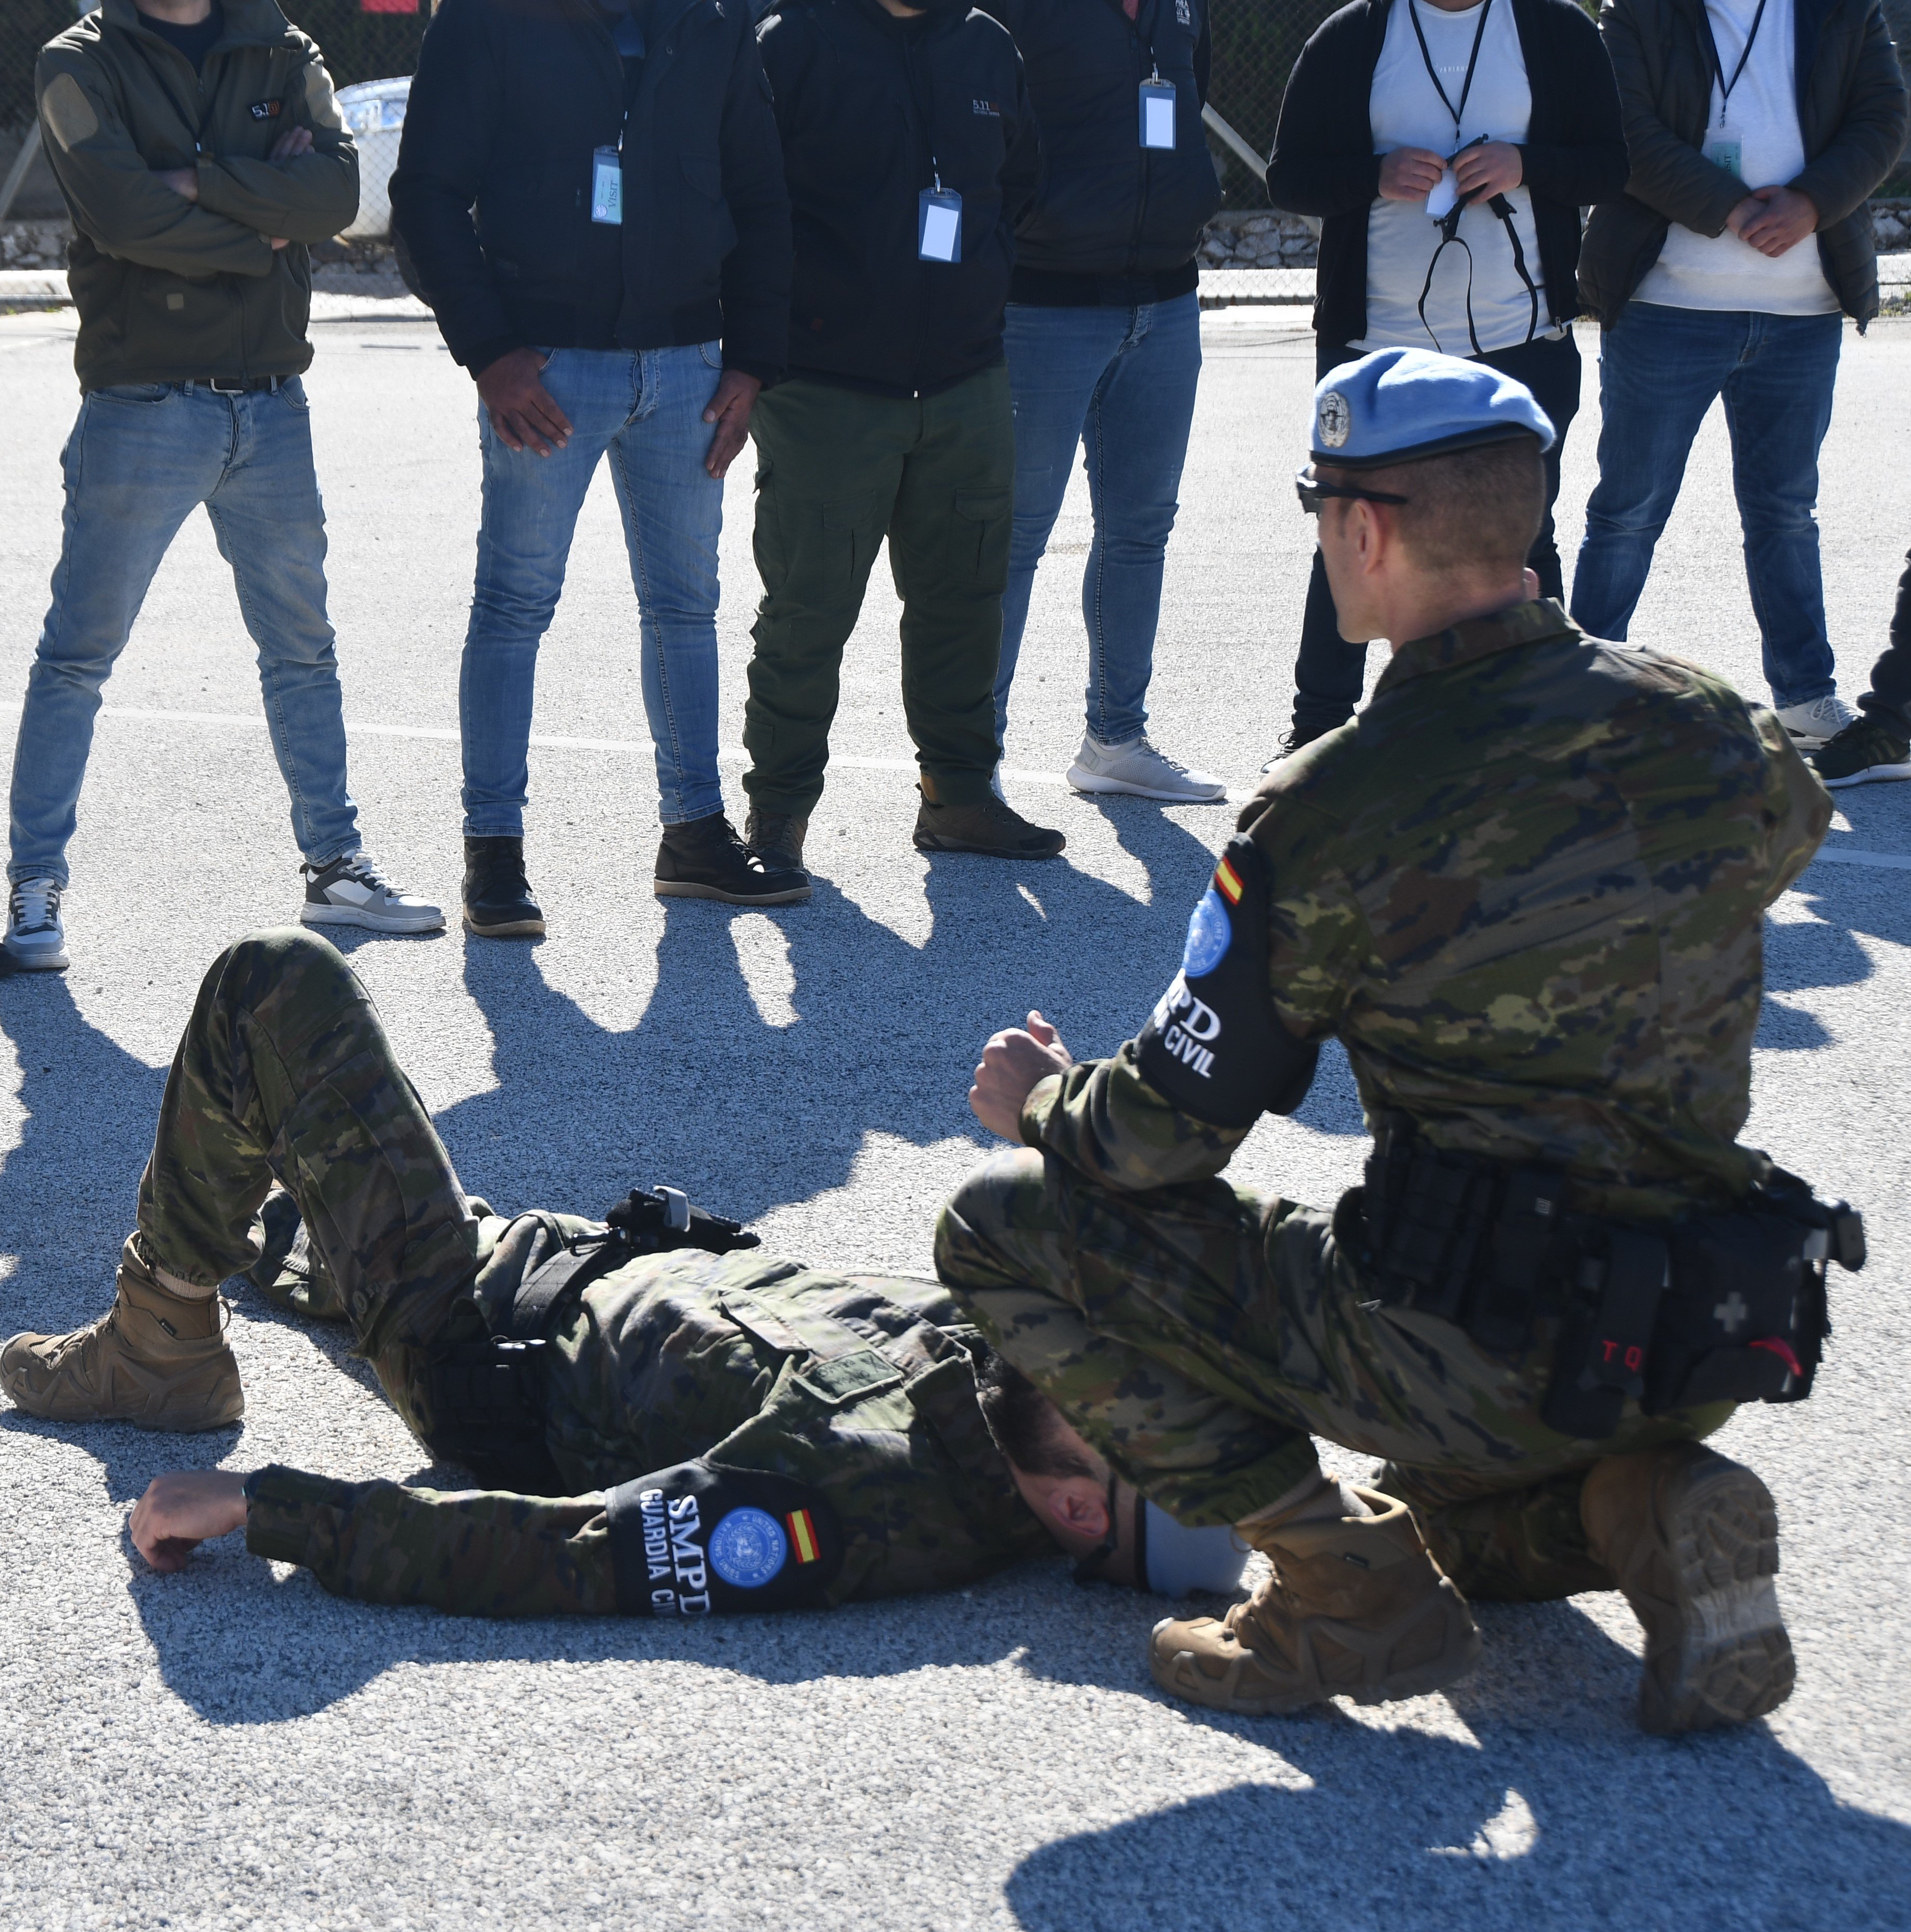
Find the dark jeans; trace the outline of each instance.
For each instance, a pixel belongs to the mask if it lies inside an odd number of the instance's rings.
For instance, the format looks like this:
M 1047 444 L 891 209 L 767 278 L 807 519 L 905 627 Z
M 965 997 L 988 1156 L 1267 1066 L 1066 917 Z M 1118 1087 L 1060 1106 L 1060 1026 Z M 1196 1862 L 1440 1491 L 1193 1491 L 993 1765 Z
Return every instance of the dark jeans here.
M 1900 578 L 1887 648 L 1872 668 L 1868 691 L 1857 701 L 1861 709 L 1876 716 L 1880 722 L 1897 734 L 1911 736 L 1911 553 L 1907 553 L 1906 567 Z
M 1838 314 L 1804 316 L 1688 309 L 1634 301 L 1601 337 L 1599 481 L 1591 496 L 1574 578 L 1571 614 L 1581 629 L 1597 638 L 1623 642 L 1650 569 L 1656 543 L 1676 502 L 1693 441 L 1714 399 L 1722 399 L 1730 438 L 1750 596 L 1761 634 L 1764 672 L 1776 707 L 1808 704 L 1835 691 L 1835 667 L 1824 612 L 1816 506 L 1819 452 L 1830 422 L 1844 323 Z
M 743 742 L 752 761 L 743 786 L 757 808 L 806 816 L 822 795 L 843 649 L 858 619 L 874 559 L 886 536 L 893 580 L 904 606 L 900 625 L 903 706 L 928 792 L 940 802 L 973 805 L 986 798 L 998 753 L 993 693 L 1001 633 L 1001 596 L 1007 578 L 1015 448 L 1008 373 L 999 363 L 934 396 L 909 399 L 866 393 L 798 376 L 760 396 L 750 425 L 758 452 L 754 549 L 764 590 L 754 628 Z
M 1526 383 L 1553 423 L 1556 439 L 1545 457 L 1546 494 L 1544 520 L 1527 562 L 1539 578 L 1541 595 L 1564 600 L 1562 568 L 1555 538 L 1553 508 L 1559 488 L 1561 456 L 1568 428 L 1579 406 L 1581 370 L 1579 350 L 1570 332 L 1556 340 L 1538 340 L 1474 358 Z M 1324 568 L 1317 549 L 1308 588 L 1296 674 L 1293 721 L 1298 733 L 1310 738 L 1335 728 L 1352 716 L 1364 686 L 1365 646 L 1342 640 Z M 1358 355 L 1345 345 L 1322 343 L 1317 347 L 1317 379 Z

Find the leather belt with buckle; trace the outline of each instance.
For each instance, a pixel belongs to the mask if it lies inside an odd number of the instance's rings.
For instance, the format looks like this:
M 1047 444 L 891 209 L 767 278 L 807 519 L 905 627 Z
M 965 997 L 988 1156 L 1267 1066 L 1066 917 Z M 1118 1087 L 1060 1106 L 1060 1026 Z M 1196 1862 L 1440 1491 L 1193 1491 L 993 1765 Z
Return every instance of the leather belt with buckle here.
M 273 375 L 244 379 L 230 379 L 215 377 L 206 379 L 206 386 L 215 393 L 224 394 L 236 394 L 276 390 L 284 379 Z

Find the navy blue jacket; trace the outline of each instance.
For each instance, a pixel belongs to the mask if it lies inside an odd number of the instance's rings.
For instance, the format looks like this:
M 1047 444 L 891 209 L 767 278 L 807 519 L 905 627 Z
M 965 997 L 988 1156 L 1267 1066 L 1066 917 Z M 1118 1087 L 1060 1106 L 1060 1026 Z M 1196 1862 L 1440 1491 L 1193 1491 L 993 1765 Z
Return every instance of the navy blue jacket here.
M 1036 133 L 1015 47 L 998 21 L 958 2 L 906 21 L 892 16 L 873 0 L 784 0 L 760 28 L 760 56 L 772 88 L 792 207 L 796 257 L 787 359 L 790 369 L 894 394 L 923 394 L 946 388 L 1001 359 L 1003 314 L 1014 255 L 1014 221 L 1034 192 Z M 920 196 L 935 177 L 962 197 L 960 261 L 926 262 L 919 256 Z
M 474 374 L 521 346 L 645 349 L 722 339 L 725 366 L 772 380 L 783 361 L 791 266 L 789 213 L 776 131 L 746 0 L 654 0 L 641 14 L 648 44 L 626 122 L 626 70 L 603 14 L 587 0 L 445 0 L 424 36 L 390 195 L 394 221 L 452 355 Z M 620 142 L 624 142 L 622 225 L 590 220 L 592 152 Z
M 1204 225 L 1221 204 L 1221 190 L 1201 116 L 1209 83 L 1208 0 L 1141 0 L 1136 21 L 1128 20 L 1118 0 L 981 0 L 1008 28 L 1022 56 L 1042 141 L 1042 172 L 1034 204 L 1018 229 L 1018 270 L 1010 299 L 1019 302 L 1126 303 L 1164 298 L 1196 287 L 1194 257 Z M 1176 145 L 1172 150 L 1144 150 L 1139 143 L 1139 85 L 1156 72 L 1176 87 Z

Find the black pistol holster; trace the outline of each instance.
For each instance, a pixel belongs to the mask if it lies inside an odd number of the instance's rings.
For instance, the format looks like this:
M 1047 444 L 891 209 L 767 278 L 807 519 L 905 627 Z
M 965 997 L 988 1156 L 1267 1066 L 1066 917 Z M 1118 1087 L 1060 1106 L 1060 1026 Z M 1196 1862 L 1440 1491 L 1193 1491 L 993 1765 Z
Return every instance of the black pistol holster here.
M 551 1216 L 530 1216 L 543 1222 L 556 1250 L 526 1274 L 515 1292 L 502 1331 L 480 1342 L 439 1344 L 422 1352 L 420 1407 L 428 1421 L 426 1443 L 435 1456 L 470 1468 L 483 1486 L 528 1494 L 562 1494 L 565 1486 L 546 1444 L 544 1359 L 550 1334 L 594 1281 L 632 1258 L 671 1249 L 694 1246 L 714 1253 L 755 1248 L 760 1239 L 738 1223 L 695 1207 L 676 1188 L 633 1190 L 607 1213 L 602 1232 L 567 1238 Z
M 1831 1260 L 1855 1272 L 1865 1259 L 1862 1216 L 1845 1203 L 1821 1204 L 1804 1180 L 1778 1169 L 1738 1208 L 1646 1227 L 1567 1210 L 1564 1174 L 1432 1147 L 1403 1113 L 1384 1118 L 1361 1186 L 1344 1196 L 1334 1216 L 1336 1238 L 1358 1261 L 1366 1289 L 1385 1305 L 1411 1307 L 1451 1321 L 1489 1353 L 1522 1352 L 1542 1316 L 1558 1324 L 1553 1374 L 1540 1413 L 1547 1426 L 1567 1436 L 1598 1441 L 1614 1432 L 1628 1398 L 1648 1414 L 1720 1401 L 1798 1401 L 1808 1395 L 1830 1328 L 1825 1276 Z

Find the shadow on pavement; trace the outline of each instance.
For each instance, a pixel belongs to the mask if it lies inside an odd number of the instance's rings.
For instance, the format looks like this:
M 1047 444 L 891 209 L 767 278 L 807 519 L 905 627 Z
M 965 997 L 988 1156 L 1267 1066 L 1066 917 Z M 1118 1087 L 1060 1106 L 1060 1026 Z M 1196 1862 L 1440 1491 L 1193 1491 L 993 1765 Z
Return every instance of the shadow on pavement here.
M 1484 1922 L 1573 1932 L 1652 1928 L 1900 1924 L 1911 1831 L 1846 1805 L 1763 1726 L 1675 1742 L 1634 1736 L 1562 1739 L 1526 1723 L 1473 1722 L 1474 1744 L 1415 1731 L 1372 1730 L 1336 1712 L 1323 1717 L 1267 1721 L 1248 1734 L 1268 1744 L 1307 1784 L 1247 1784 L 1042 1846 L 1024 1860 L 1005 1886 L 1006 1903 L 1025 1932 L 1201 1932 L 1249 1925 L 1332 1932 L 1444 1932 Z

